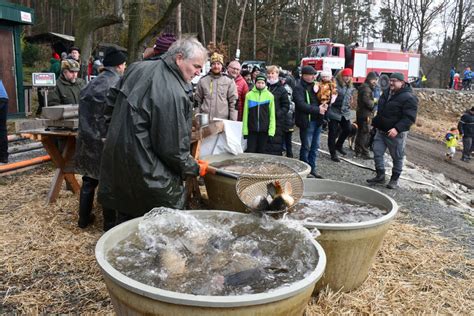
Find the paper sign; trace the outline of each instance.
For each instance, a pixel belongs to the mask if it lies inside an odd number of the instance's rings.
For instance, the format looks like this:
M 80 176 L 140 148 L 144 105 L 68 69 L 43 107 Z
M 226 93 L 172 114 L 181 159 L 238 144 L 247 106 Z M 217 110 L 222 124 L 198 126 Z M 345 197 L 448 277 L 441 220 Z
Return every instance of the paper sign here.
M 33 86 L 43 86 L 41 87 L 50 86 L 56 86 L 55 74 L 53 73 L 33 73 L 32 76 L 32 80 Z
M 27 12 L 21 11 L 21 21 L 23 22 L 27 22 L 31 23 L 32 22 L 32 18 L 31 13 Z

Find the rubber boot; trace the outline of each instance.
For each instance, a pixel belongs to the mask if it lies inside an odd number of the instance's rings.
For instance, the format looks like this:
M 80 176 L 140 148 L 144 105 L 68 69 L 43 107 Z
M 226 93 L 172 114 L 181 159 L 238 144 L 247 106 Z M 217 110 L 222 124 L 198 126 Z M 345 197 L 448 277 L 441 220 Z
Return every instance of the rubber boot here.
M 373 178 L 365 180 L 370 184 L 373 184 L 378 183 L 383 184 L 385 181 L 385 170 L 381 169 L 376 169 L 376 176 Z
M 340 162 L 340 158 L 339 160 L 337 153 L 335 151 L 330 153 L 331 158 L 330 159 L 335 162 Z
M 117 225 L 117 213 L 116 211 L 111 209 L 103 208 L 103 228 L 104 232 L 105 232 Z
M 387 188 L 392 189 L 397 189 L 398 187 L 398 180 L 400 176 L 400 173 L 394 172 L 393 172 L 388 184 L 386 186 Z
M 84 190 L 84 185 L 81 189 L 80 195 L 79 208 L 79 215 L 78 226 L 81 228 L 86 228 L 89 224 L 93 222 L 94 218 L 91 214 L 92 210 L 93 203 L 94 197 L 94 191 L 90 192 L 91 191 Z
M 94 216 L 91 214 L 93 205 L 95 190 L 98 184 L 98 180 L 85 176 L 84 175 L 83 181 L 80 192 L 79 207 L 79 215 L 78 226 L 81 228 L 85 228 L 94 221 Z

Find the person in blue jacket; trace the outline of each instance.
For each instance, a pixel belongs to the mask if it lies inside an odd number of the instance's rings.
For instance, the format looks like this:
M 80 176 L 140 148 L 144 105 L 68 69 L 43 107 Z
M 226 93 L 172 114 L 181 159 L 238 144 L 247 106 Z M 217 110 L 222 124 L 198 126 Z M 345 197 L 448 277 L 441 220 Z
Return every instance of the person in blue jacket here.
M 3 83 L 2 79 L 2 75 L 0 73 L 0 164 L 4 164 L 8 163 L 8 143 L 7 128 L 6 123 L 8 111 L 8 102 L 9 98 Z

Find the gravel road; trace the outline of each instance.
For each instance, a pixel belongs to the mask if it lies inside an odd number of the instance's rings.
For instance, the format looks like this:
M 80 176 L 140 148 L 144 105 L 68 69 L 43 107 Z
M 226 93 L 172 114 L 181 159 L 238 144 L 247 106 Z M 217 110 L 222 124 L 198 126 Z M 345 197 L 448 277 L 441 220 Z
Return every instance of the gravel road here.
M 465 248 L 467 255 L 474 258 L 474 223 L 467 215 L 469 210 L 459 208 L 453 203 L 439 199 L 439 195 L 429 194 L 426 190 L 414 189 L 404 180 L 400 180 L 401 187 L 397 190 L 391 190 L 379 185 L 373 187 L 390 196 L 397 201 L 400 207 L 400 212 L 406 215 L 406 220 L 422 227 L 430 227 L 433 231 L 449 238 L 459 245 Z M 441 144 L 437 145 L 420 137 L 410 137 L 409 146 L 407 150 L 407 160 L 421 163 L 423 168 L 436 172 L 452 167 L 456 171 L 457 161 L 447 167 L 443 159 L 444 149 Z M 318 171 L 324 178 L 342 181 L 367 186 L 366 179 L 373 177 L 375 173 L 371 171 L 354 165 L 344 161 L 338 163 L 331 161 L 329 155 L 320 153 L 318 163 Z M 472 163 L 463 165 L 459 162 L 465 169 L 460 169 L 462 181 L 470 183 L 472 188 Z M 373 161 L 353 158 L 353 153 L 349 151 L 348 158 L 353 161 L 373 168 Z M 321 139 L 321 149 L 327 152 L 327 135 L 323 133 Z M 298 132 L 293 135 L 294 142 L 300 143 Z M 294 154 L 298 156 L 300 145 L 294 145 Z M 457 175 L 453 174 L 451 178 L 456 179 Z M 427 155 L 433 157 L 423 157 Z

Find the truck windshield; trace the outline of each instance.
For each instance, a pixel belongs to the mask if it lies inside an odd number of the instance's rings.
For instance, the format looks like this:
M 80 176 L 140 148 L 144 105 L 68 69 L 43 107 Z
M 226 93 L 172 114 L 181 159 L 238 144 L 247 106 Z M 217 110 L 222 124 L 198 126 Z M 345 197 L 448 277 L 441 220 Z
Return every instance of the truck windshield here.
M 324 45 L 318 45 L 316 46 L 312 46 L 311 48 L 310 57 L 326 57 L 328 54 L 328 46 Z

